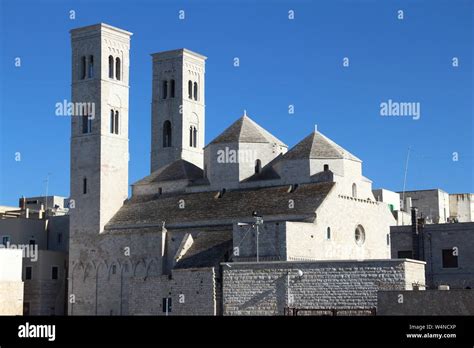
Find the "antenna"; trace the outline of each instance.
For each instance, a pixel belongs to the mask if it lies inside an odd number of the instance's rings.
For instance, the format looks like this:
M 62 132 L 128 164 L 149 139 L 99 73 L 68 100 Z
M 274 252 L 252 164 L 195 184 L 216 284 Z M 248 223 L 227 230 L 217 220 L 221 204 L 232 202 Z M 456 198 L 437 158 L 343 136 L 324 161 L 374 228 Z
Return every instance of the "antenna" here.
M 46 184 L 45 185 L 45 212 L 47 212 L 48 206 L 48 196 L 49 182 L 49 178 L 51 173 L 48 172 L 46 179 L 44 180 Z
M 409 159 L 411 149 L 410 145 L 408 148 L 406 160 L 405 167 L 404 179 L 402 195 L 402 201 L 405 209 L 406 209 L 405 204 L 405 195 L 406 183 L 408 167 Z

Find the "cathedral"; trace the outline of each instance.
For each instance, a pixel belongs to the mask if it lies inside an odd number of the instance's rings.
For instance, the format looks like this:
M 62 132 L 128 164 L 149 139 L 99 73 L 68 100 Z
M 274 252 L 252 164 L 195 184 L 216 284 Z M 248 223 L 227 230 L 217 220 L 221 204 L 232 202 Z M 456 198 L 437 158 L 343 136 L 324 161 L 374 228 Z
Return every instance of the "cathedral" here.
M 129 127 L 129 102 L 130 32 L 102 23 L 71 30 L 72 58 L 72 100 L 73 104 L 94 103 L 96 112 L 71 118 L 71 145 L 70 192 L 74 207 L 70 211 L 69 298 L 68 311 L 70 315 L 281 315 L 289 307 L 370 309 L 376 305 L 376 288 L 410 289 L 415 281 L 424 282 L 424 262 L 404 259 L 390 259 L 390 227 L 395 221 L 387 205 L 374 199 L 371 181 L 363 175 L 361 160 L 318 131 L 313 131 L 291 148 L 266 130 L 245 113 L 213 140 L 205 145 L 205 56 L 187 49 L 179 49 L 152 54 L 152 74 L 151 173 L 133 184 L 128 197 Z

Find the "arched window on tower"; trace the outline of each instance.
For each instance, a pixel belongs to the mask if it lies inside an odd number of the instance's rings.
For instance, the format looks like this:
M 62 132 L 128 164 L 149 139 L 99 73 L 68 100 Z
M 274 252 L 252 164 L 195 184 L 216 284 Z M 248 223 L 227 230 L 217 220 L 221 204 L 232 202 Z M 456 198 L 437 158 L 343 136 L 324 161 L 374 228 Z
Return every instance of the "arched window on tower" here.
M 168 120 L 164 122 L 163 127 L 163 147 L 171 147 L 172 141 L 172 129 L 171 122 Z
M 91 54 L 89 57 L 88 74 L 89 79 L 94 77 L 94 58 Z
M 108 58 L 109 68 L 109 78 L 113 79 L 114 77 L 114 59 L 112 55 L 111 54 Z
M 114 110 L 110 110 L 110 133 L 113 134 L 114 132 L 114 123 L 115 125 L 114 118 L 115 118 L 114 115 Z
M 189 131 L 189 146 L 192 147 L 196 148 L 197 146 L 197 128 L 194 126 L 190 126 Z
M 85 79 L 86 75 L 86 57 L 84 56 L 81 57 L 80 68 L 80 79 Z
M 170 98 L 175 98 L 175 81 L 176 80 L 172 79 L 170 81 Z
M 261 172 L 261 161 L 262 160 L 258 159 L 255 162 L 255 173 L 257 174 Z
M 117 57 L 116 59 L 115 66 L 115 70 L 116 78 L 117 80 L 121 80 L 121 63 L 120 58 Z
M 114 126 L 114 133 L 118 135 L 119 133 L 119 111 L 115 111 Z
M 188 83 L 188 98 L 191 99 L 192 99 L 192 94 L 193 84 L 191 80 L 189 80 Z
M 194 82 L 194 100 L 197 101 L 198 99 L 198 86 L 197 82 Z
M 92 129 L 92 117 L 89 113 L 86 106 L 83 108 L 82 117 L 82 133 L 85 134 L 91 133 Z
M 352 197 L 357 198 L 357 185 L 354 183 L 353 182 L 352 189 Z
M 168 83 L 165 79 L 162 83 L 162 97 L 163 99 L 167 99 L 168 91 Z

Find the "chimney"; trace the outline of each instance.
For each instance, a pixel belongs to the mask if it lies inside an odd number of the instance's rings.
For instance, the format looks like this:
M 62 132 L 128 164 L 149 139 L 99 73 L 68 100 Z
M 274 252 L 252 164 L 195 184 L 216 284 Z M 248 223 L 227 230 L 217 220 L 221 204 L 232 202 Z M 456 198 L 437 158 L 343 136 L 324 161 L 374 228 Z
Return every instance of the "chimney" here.
M 419 260 L 420 258 L 420 240 L 417 217 L 418 210 L 416 207 L 412 207 L 411 212 L 411 220 L 412 242 L 413 259 Z
M 23 195 L 19 200 L 19 206 L 21 210 L 25 210 L 26 208 L 26 199 Z

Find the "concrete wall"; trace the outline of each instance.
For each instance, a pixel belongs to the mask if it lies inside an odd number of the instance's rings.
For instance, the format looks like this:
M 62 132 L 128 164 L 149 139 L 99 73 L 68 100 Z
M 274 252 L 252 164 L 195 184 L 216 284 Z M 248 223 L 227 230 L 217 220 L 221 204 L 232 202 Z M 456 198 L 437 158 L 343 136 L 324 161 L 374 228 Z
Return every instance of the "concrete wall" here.
M 224 315 L 283 315 L 285 307 L 320 309 L 335 308 L 363 308 L 367 309 L 377 307 L 377 290 L 382 289 L 392 289 L 407 290 L 412 289 L 412 282 L 424 282 L 424 263 L 412 260 L 400 259 L 391 260 L 292 262 L 230 263 L 230 267 L 223 265 L 223 305 Z M 298 276 L 298 269 L 303 272 L 302 278 Z
M 374 189 L 372 191 L 376 200 L 382 202 L 383 202 L 393 207 L 392 211 L 399 211 L 400 209 L 400 195 L 399 193 L 384 189 Z
M 425 225 L 423 231 L 426 266 L 426 279 L 428 287 L 432 288 L 436 288 L 440 285 L 450 285 L 451 288 L 462 289 L 469 287 L 474 288 L 474 223 L 452 223 L 448 224 L 439 224 Z M 391 228 L 391 253 L 393 258 L 398 257 L 398 251 L 412 250 L 411 226 L 398 226 Z M 442 259 L 442 249 L 452 249 L 457 247 L 458 259 L 458 267 L 454 268 L 443 268 Z
M 0 315 L 23 315 L 23 283 L 21 278 L 22 256 L 22 250 L 0 249 Z
M 64 315 L 66 306 L 66 291 L 67 281 L 66 277 L 68 261 L 67 254 L 64 252 L 58 251 L 40 250 L 37 261 L 26 258 L 24 258 L 23 270 L 24 288 L 24 302 L 29 308 L 29 315 Z M 58 279 L 52 279 L 52 270 L 53 266 L 58 267 Z M 25 275 L 26 271 L 26 267 L 31 267 L 31 279 L 26 279 Z
M 412 202 L 412 206 L 418 208 L 419 212 L 421 215 L 434 223 L 445 223 L 450 215 L 449 198 L 449 194 L 441 190 L 437 189 L 431 190 L 406 191 L 404 196 L 406 201 L 406 198 L 411 197 Z
M 465 193 L 467 194 L 450 194 L 449 197 L 450 213 L 450 217 L 456 218 L 460 222 L 474 222 L 474 194 Z
M 378 292 L 378 306 L 377 315 L 439 315 L 443 316 L 456 315 L 474 315 L 474 290 L 451 290 L 447 291 L 441 290 L 411 291 L 387 291 L 383 290 Z

